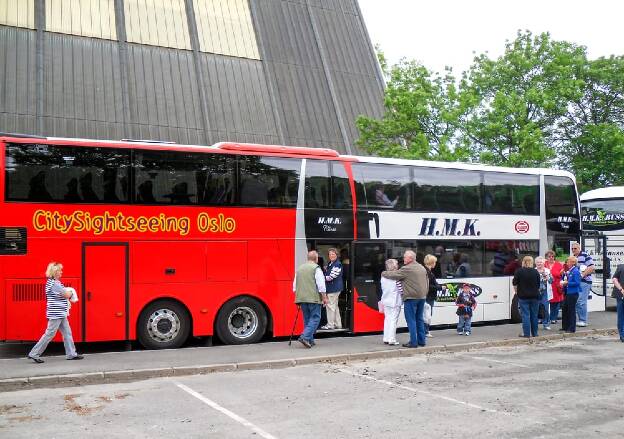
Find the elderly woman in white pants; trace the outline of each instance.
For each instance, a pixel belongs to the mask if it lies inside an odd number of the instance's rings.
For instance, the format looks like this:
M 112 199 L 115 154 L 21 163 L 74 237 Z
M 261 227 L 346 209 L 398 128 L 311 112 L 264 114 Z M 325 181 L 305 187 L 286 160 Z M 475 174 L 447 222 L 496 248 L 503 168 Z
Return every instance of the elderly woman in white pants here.
M 391 345 L 399 345 L 396 339 L 396 329 L 401 310 L 402 302 L 402 287 L 400 282 L 382 277 L 381 282 L 382 295 L 381 300 L 385 317 L 384 322 L 383 343 Z M 389 259 L 385 261 L 386 271 L 393 271 L 398 269 L 398 261 L 395 259 Z

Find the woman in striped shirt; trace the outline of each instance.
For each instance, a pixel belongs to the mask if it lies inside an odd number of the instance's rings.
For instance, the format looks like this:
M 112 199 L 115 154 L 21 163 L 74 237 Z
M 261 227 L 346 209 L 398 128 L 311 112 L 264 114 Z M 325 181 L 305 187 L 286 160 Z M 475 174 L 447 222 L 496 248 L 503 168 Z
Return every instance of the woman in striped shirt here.
M 45 362 L 40 357 L 50 342 L 60 329 L 63 339 L 67 360 L 79 360 L 84 357 L 77 353 L 75 347 L 70 326 L 67 318 L 69 309 L 69 299 L 72 295 L 71 289 L 64 287 L 60 280 L 63 268 L 62 264 L 55 262 L 51 262 L 48 266 L 45 273 L 47 278 L 45 289 L 47 303 L 46 308 L 46 317 L 48 321 L 47 329 L 38 342 L 29 353 L 27 357 L 38 363 Z

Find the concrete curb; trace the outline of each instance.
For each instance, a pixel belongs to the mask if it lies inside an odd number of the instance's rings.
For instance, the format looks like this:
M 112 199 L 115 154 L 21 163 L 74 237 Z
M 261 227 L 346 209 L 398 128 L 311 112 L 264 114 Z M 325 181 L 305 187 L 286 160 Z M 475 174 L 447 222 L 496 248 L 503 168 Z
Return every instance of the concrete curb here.
M 516 346 L 526 344 L 536 344 L 573 338 L 616 335 L 618 330 L 610 328 L 588 330 L 571 334 L 553 334 L 527 339 L 521 338 L 436 346 L 431 346 L 415 349 L 404 348 L 345 354 L 327 355 L 275 360 L 220 364 L 112 371 L 13 378 L 0 380 L 0 392 L 24 390 L 43 388 L 115 383 L 136 381 L 154 378 L 252 370 L 274 369 L 321 363 L 328 363 L 333 364 L 378 359 L 407 357 L 431 354 L 461 352 L 493 347 Z

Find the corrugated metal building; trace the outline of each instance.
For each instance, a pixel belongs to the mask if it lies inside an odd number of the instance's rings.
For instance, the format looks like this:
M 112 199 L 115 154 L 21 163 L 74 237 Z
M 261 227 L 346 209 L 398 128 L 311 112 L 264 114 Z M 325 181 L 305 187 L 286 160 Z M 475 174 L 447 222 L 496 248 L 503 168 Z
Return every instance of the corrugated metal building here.
M 341 152 L 356 153 L 354 142 L 357 137 L 354 121 L 358 114 L 380 117 L 383 110 L 383 83 L 359 8 L 356 0 L 0 0 L 0 131 L 57 136 L 116 139 L 127 138 L 168 140 L 181 143 L 210 144 L 220 141 L 256 142 L 334 148 Z

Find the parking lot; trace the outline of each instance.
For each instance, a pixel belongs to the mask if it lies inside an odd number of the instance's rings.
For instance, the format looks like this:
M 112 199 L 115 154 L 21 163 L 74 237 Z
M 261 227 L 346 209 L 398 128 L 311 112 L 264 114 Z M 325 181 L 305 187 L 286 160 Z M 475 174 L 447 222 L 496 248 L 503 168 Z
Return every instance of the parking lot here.
M 196 437 L 263 438 L 401 437 L 493 437 L 527 438 L 548 437 L 620 437 L 624 427 L 622 404 L 624 389 L 624 344 L 612 336 L 588 336 L 579 338 L 503 347 L 336 364 L 320 364 L 282 369 L 219 373 L 104 385 L 27 390 L 0 393 L 0 437 L 14 438 L 53 437 L 74 437 L 88 432 L 92 437 Z

